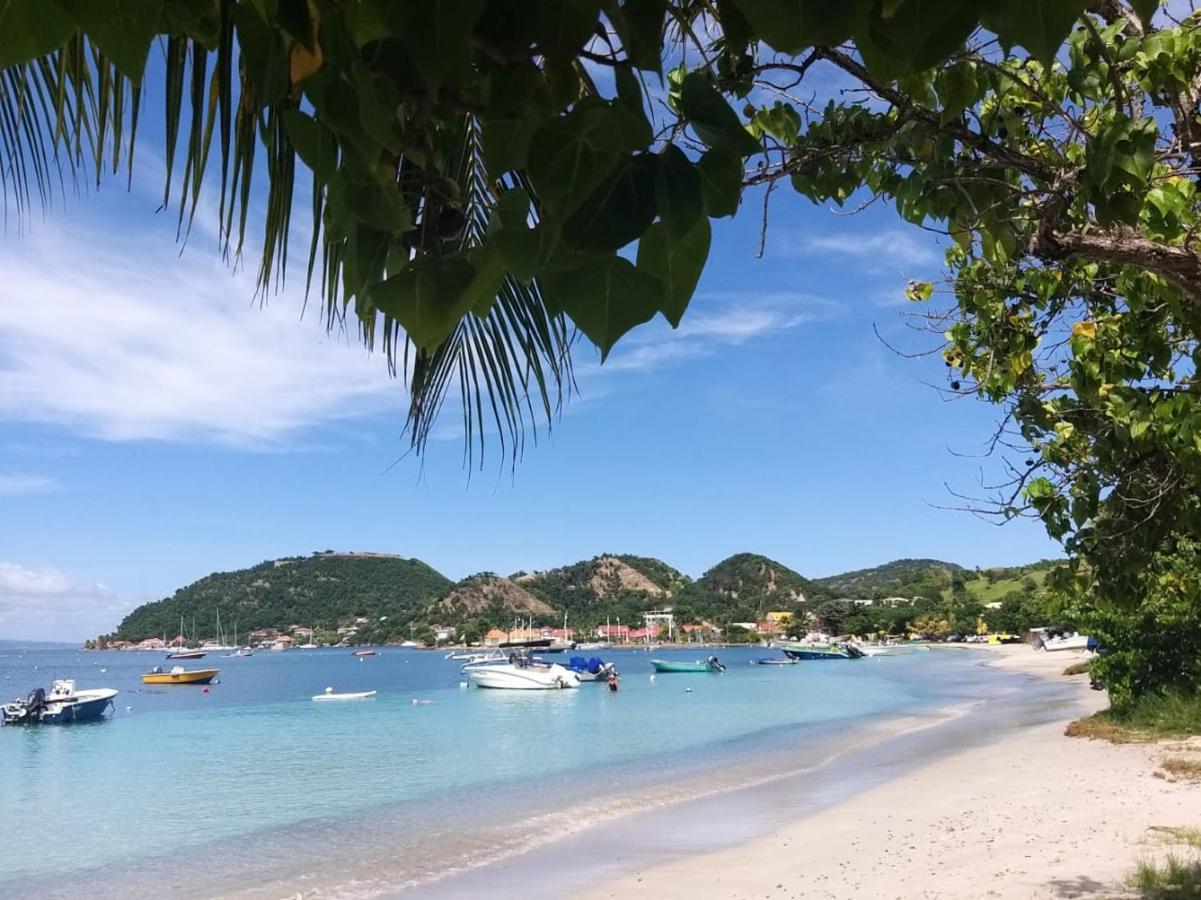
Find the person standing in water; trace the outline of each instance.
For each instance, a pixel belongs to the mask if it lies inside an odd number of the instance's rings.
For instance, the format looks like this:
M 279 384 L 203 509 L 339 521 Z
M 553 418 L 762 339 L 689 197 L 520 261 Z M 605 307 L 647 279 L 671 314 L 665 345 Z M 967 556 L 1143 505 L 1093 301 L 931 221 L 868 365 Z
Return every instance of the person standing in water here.
M 609 692 L 617 692 L 619 688 L 619 682 L 616 673 L 611 672 L 608 677 L 607 682 Z

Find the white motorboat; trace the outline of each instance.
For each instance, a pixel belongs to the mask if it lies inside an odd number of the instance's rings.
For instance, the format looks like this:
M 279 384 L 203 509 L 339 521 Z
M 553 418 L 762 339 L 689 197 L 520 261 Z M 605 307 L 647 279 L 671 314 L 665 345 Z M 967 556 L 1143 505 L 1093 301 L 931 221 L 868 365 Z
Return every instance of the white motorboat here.
M 605 650 L 610 649 L 612 645 L 607 641 L 598 641 L 594 642 L 578 643 L 575 648 L 576 650 L 585 651 Z
M 31 723 L 52 724 L 89 721 L 101 718 L 113 705 L 113 698 L 120 692 L 108 688 L 76 690 L 74 679 L 60 679 L 53 682 L 49 695 L 43 688 L 33 690 L 25 700 L 17 699 L 0 707 L 0 721 L 5 725 L 27 724 Z
M 866 644 L 856 643 L 852 645 L 866 656 L 870 657 L 891 656 L 900 655 L 912 652 L 913 648 L 903 644 Z
M 519 660 L 513 663 L 495 664 L 481 666 L 468 670 L 468 676 L 473 684 L 481 688 L 524 690 L 543 690 L 573 688 L 579 688 L 580 680 L 577 674 L 557 664 L 547 666 L 528 660 Z
M 360 692 L 349 692 L 335 693 L 332 687 L 327 687 L 323 693 L 312 697 L 312 701 L 344 701 L 361 700 L 373 698 L 378 694 L 376 690 Z
M 1090 643 L 1092 639 L 1088 636 L 1073 632 L 1052 637 L 1048 635 L 1035 643 L 1035 649 L 1043 649 L 1049 651 L 1074 650 L 1085 650 L 1090 649 Z

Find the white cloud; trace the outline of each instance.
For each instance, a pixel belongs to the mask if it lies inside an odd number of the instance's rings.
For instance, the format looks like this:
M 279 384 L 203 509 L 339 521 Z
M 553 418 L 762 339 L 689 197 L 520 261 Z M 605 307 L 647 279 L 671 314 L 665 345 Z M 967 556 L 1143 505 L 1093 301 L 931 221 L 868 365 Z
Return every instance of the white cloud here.
M 89 583 L 74 580 L 57 569 L 49 568 L 34 569 L 12 562 L 0 561 L 0 633 L 7 638 L 38 640 L 75 640 L 111 631 L 135 602 L 130 598 L 121 596 L 98 582 Z
M 61 487 L 56 480 L 45 476 L 22 474 L 6 474 L 0 473 L 0 495 L 12 496 L 17 495 L 47 493 L 56 491 Z
M 88 436 L 117 441 L 146 439 L 208 441 L 245 446 L 279 446 L 311 427 L 347 417 L 385 410 L 403 415 L 404 386 L 388 376 L 382 358 L 368 354 L 355 335 L 326 335 L 319 313 L 301 319 L 302 301 L 295 290 L 272 297 L 264 307 L 253 301 L 253 279 L 244 273 L 234 274 L 205 247 L 183 253 L 159 234 L 141 239 L 64 230 L 51 231 L 0 243 L 0 382 L 0 419 L 61 425 Z
M 836 234 L 792 233 L 779 235 L 770 242 L 771 255 L 792 258 L 811 257 L 841 257 L 852 260 L 870 271 L 898 270 L 907 274 L 943 266 L 943 254 L 934 235 L 911 229 L 894 228 L 881 231 Z
M 584 369 L 582 373 L 617 373 L 654 370 L 711 354 L 723 346 L 736 346 L 788 332 L 804 324 L 826 321 L 838 315 L 842 308 L 838 303 L 804 294 L 778 293 L 758 294 L 750 301 L 744 293 L 705 293 L 693 300 L 698 309 L 690 309 L 677 329 L 671 329 L 660 319 L 632 332 L 623 339 L 602 367 Z M 714 309 L 715 304 L 726 304 Z M 582 374 L 577 366 L 577 376 Z

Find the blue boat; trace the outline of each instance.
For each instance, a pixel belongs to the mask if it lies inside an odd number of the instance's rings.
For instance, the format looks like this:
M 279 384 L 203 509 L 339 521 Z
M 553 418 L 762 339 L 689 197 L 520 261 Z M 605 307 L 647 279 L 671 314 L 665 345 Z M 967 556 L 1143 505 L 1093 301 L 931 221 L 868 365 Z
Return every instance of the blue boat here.
M 17 699 L 0 707 L 0 724 L 7 725 L 36 724 L 60 724 L 89 721 L 100 719 L 113 704 L 113 699 L 119 692 L 114 689 L 105 688 L 76 691 L 74 679 L 62 679 L 53 682 L 49 694 L 42 688 L 34 689 L 25 700 Z
M 841 660 L 862 658 L 865 654 L 848 643 L 810 644 L 806 643 L 781 642 L 775 645 L 780 649 L 792 660 Z

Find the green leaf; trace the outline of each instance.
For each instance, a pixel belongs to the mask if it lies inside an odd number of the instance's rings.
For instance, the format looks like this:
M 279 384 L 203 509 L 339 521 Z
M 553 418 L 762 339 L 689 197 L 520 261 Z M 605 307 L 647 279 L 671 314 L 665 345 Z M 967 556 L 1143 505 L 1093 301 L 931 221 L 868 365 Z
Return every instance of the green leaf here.
M 416 345 L 430 353 L 450 335 L 464 314 L 470 310 L 474 295 L 469 291 L 476 274 L 470 262 L 462 256 L 436 257 L 424 254 L 414 259 L 399 273 L 374 286 L 371 293 L 372 300 L 379 309 L 397 321 Z
M 686 76 L 681 86 L 680 105 L 682 116 L 689 121 L 699 138 L 708 146 L 744 157 L 758 152 L 762 147 L 749 133 L 735 112 L 717 90 L 708 76 L 700 72 L 693 72 Z
M 433 90 L 438 89 L 450 74 L 465 67 L 470 59 L 472 31 L 485 6 L 484 0 L 419 0 L 419 2 L 402 2 L 392 4 L 391 11 L 401 28 L 413 62 L 426 85 Z
M 667 7 L 666 0 L 628 0 L 614 12 L 612 20 L 626 54 L 632 65 L 640 69 L 657 72 L 661 72 L 661 58 L 664 23 Z
M 337 141 L 331 131 L 321 122 L 295 109 L 289 109 L 282 112 L 282 119 L 290 140 L 299 156 L 310 169 L 322 179 L 328 181 L 336 171 L 338 162 Z
M 1049 64 L 1086 7 L 1086 0 L 990 0 L 981 16 L 982 24 L 997 34 L 1004 46 L 1021 45 L 1035 58 Z
M 822 45 L 836 45 L 846 40 L 871 9 L 875 0 L 768 0 L 734 0 L 734 4 L 742 13 L 756 34 L 778 51 L 786 53 L 796 53 L 809 46 Z
M 525 165 L 532 139 L 540 124 L 538 119 L 529 116 L 518 118 L 501 118 L 489 120 L 484 125 L 482 141 L 487 172 L 495 178 L 504 172 L 520 169 Z
M 973 0 L 904 0 L 870 15 L 855 31 L 856 45 L 873 74 L 889 80 L 925 70 L 940 63 L 961 46 L 978 23 L 978 4 Z
M 626 258 L 613 256 L 576 269 L 559 273 L 543 282 L 550 300 L 567 313 L 576 325 L 601 351 L 603 361 L 619 338 L 634 327 L 651 319 L 662 305 L 663 285 L 659 279 L 639 270 Z
M 643 153 L 624 159 L 616 168 L 589 196 L 563 226 L 563 238 L 566 245 L 577 251 L 615 251 L 639 237 L 651 223 L 655 214 L 656 177 L 660 159 L 654 154 Z
M 111 60 L 120 72 L 136 84 L 140 84 L 152 40 L 157 31 L 163 8 L 163 0 L 57 0 L 73 17 L 87 37 Z
M 743 163 L 740 157 L 717 150 L 711 150 L 704 153 L 697 165 L 701 180 L 702 193 L 709 216 L 717 218 L 734 216 L 740 203 L 744 171 Z
M 540 201 L 549 208 L 565 215 L 570 214 L 610 172 L 621 155 L 615 147 L 614 129 L 620 126 L 620 119 L 606 101 L 590 98 L 579 103 L 566 115 L 557 117 L 542 125 L 535 133 L 529 149 L 527 166 Z
M 526 191 L 519 189 L 511 189 L 502 194 L 493 210 L 488 232 L 489 242 L 496 247 L 499 258 L 505 267 L 520 281 L 527 282 L 533 278 L 548 256 L 554 241 L 544 225 L 531 228 L 528 224 L 530 197 Z
M 537 16 L 534 29 L 535 42 L 542 51 L 550 55 L 566 58 L 573 57 L 593 37 L 599 23 L 600 0 L 537 0 Z
M 704 200 L 701 176 L 696 167 L 676 145 L 668 144 L 662 154 L 656 175 L 654 190 L 655 202 L 660 217 L 674 235 L 682 235 L 693 227 L 698 219 L 704 216 Z
M 0 70 L 30 61 L 48 54 L 61 47 L 76 30 L 75 22 L 52 0 L 0 0 Z
M 962 61 L 940 70 L 935 79 L 935 87 L 942 109 L 940 113 L 941 122 L 946 123 L 958 118 L 964 110 L 975 102 L 978 94 L 978 88 L 974 62 Z
M 704 267 L 710 249 L 711 229 L 708 219 L 701 217 L 689 231 L 681 235 L 675 235 L 662 223 L 653 224 L 639 241 L 636 268 L 658 278 L 665 287 L 660 310 L 674 328 L 678 326 L 688 306 Z

